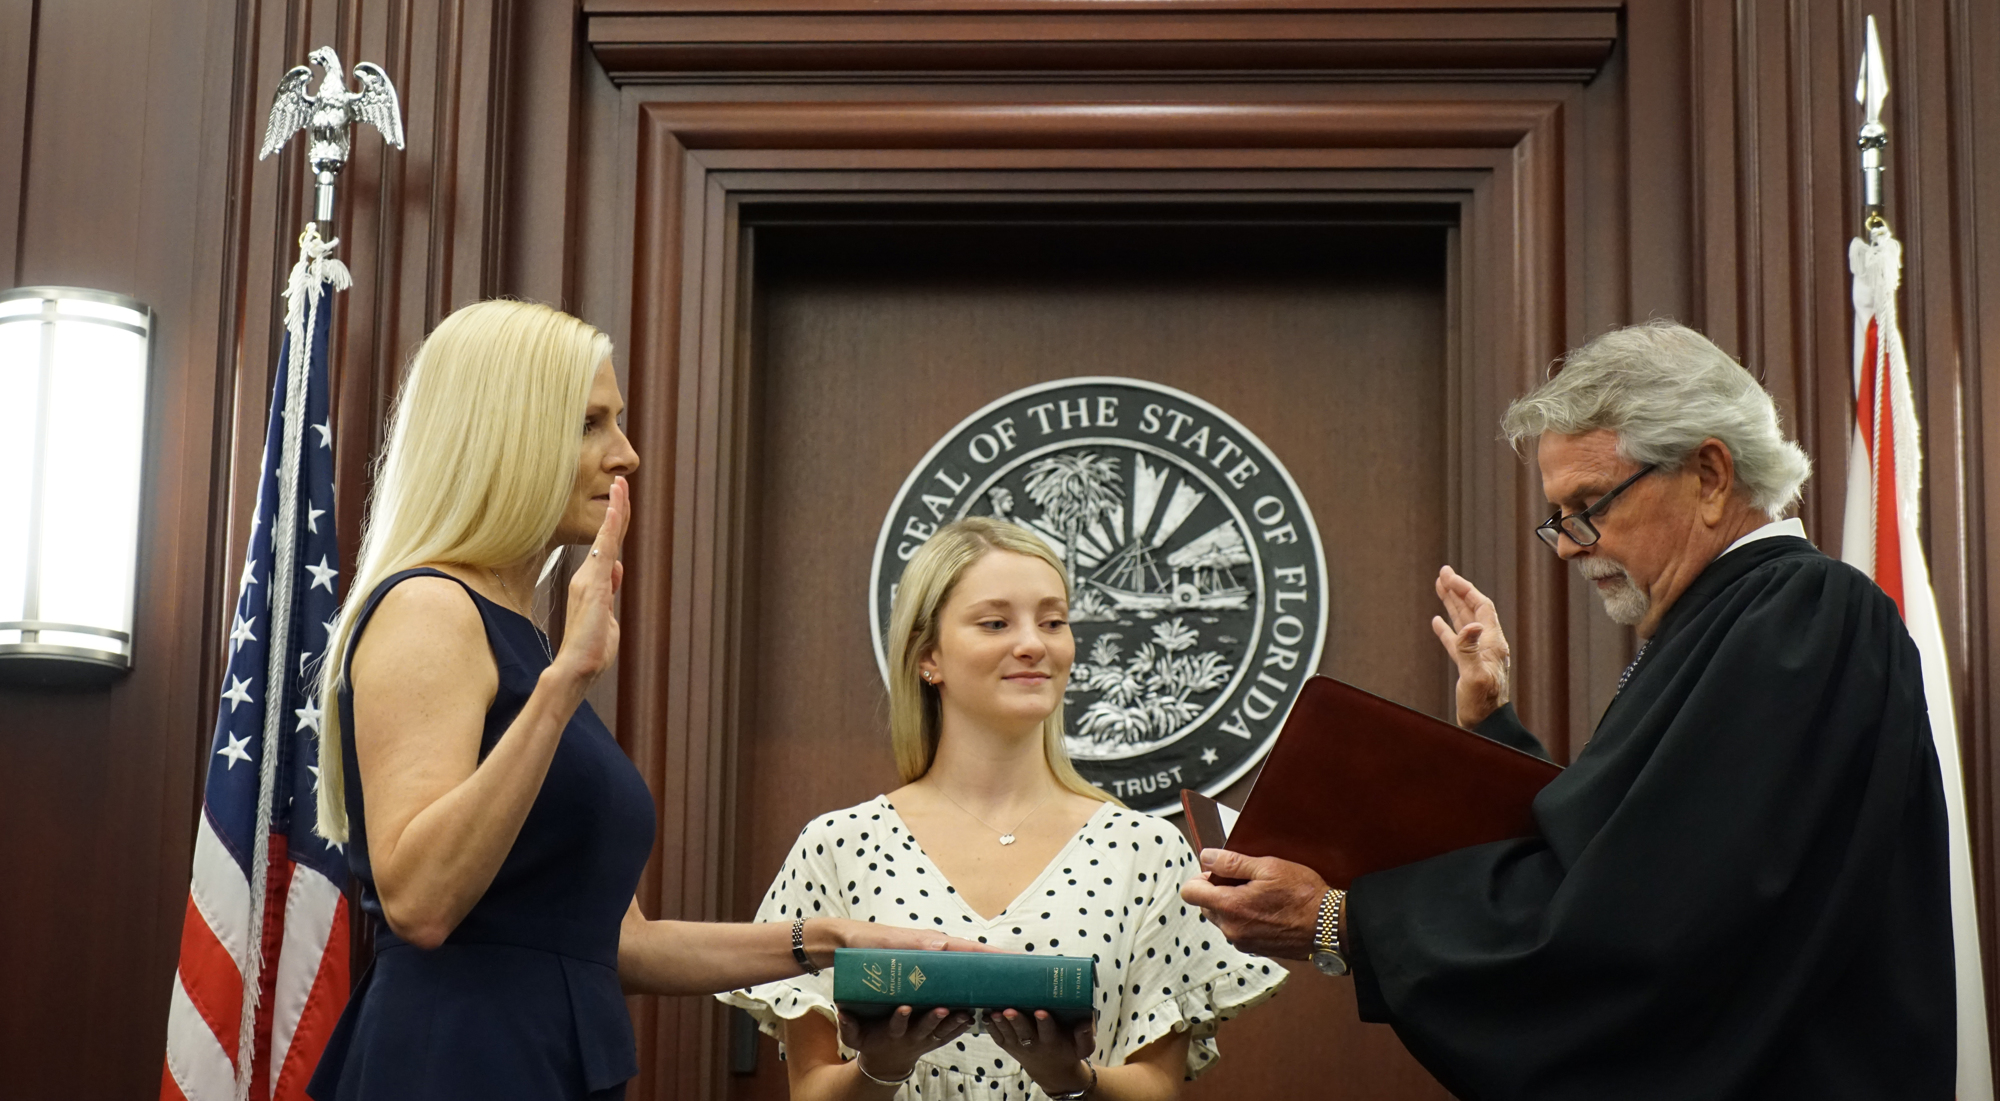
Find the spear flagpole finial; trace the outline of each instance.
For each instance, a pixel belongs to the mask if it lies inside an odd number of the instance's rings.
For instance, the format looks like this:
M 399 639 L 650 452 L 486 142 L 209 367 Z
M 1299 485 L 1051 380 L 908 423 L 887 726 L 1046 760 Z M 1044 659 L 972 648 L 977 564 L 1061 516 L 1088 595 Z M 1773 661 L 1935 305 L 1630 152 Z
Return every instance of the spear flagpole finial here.
M 1885 170 L 1883 152 L 1888 142 L 1888 133 L 1881 120 L 1881 108 L 1889 90 L 1884 59 L 1874 16 L 1869 15 L 1866 22 L 1865 42 L 1856 89 L 1856 99 L 1863 109 L 1863 122 L 1856 141 L 1860 149 L 1864 205 L 1864 229 L 1871 234 L 1888 226 L 1884 216 L 1883 177 Z

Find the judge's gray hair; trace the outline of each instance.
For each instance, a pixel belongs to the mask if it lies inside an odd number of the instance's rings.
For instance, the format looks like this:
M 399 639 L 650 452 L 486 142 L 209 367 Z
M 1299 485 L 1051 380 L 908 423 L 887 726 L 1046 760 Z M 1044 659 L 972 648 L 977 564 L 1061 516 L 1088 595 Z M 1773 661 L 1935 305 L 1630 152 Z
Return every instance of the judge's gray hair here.
M 1510 405 L 1502 421 L 1503 432 L 1516 450 L 1543 434 L 1576 435 L 1606 428 L 1618 435 L 1618 454 L 1633 462 L 1678 469 L 1707 438 L 1721 440 L 1733 458 L 1736 479 L 1754 507 L 1775 520 L 1799 501 L 1801 488 L 1811 470 L 1804 450 L 1783 435 L 1774 401 L 1750 373 L 1700 333 L 1671 321 L 1657 320 L 1605 333 L 1564 358 L 1559 373 Z

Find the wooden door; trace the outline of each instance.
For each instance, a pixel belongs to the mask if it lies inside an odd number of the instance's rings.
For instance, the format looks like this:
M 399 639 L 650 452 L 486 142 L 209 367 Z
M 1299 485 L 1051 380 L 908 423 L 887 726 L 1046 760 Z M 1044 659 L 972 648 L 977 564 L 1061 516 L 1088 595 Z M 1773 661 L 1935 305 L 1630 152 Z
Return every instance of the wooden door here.
M 1368 209 L 1054 208 L 877 210 L 861 218 L 807 207 L 745 216 L 741 313 L 748 317 L 743 650 L 731 918 L 750 918 L 797 830 L 816 812 L 852 804 L 897 785 L 886 736 L 886 697 L 872 654 L 867 610 L 870 562 L 881 521 L 904 478 L 933 443 L 987 401 L 1027 385 L 1078 375 L 1126 375 L 1187 390 L 1235 416 L 1289 467 L 1315 515 L 1325 547 L 1332 614 L 1321 670 L 1435 712 L 1446 704 L 1446 664 L 1430 632 L 1431 578 L 1447 551 L 1449 207 L 1398 211 L 1393 225 Z M 1298 966 L 1280 997 L 1222 1029 L 1222 1061 L 1189 1090 L 1188 1097 L 1445 1097 L 1386 1028 L 1356 1021 L 1350 986 Z M 731 1074 L 731 1096 L 784 1098 L 785 1070 L 765 1038 L 753 1073 Z

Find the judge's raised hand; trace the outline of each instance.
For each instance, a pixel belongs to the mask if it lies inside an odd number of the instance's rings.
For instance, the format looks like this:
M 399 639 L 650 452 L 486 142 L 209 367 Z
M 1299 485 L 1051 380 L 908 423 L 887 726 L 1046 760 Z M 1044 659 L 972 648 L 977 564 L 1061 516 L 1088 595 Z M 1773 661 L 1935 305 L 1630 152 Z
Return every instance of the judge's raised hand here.
M 1458 725 L 1472 729 L 1510 700 L 1509 667 L 1510 650 L 1492 601 L 1449 566 L 1442 567 L 1435 586 L 1450 618 L 1433 616 L 1432 628 L 1458 669 L 1456 705 Z
M 1310 868 L 1276 858 L 1247 856 L 1226 850 L 1203 849 L 1200 856 L 1204 873 L 1184 884 L 1180 893 L 1185 902 L 1197 906 L 1234 946 L 1246 952 L 1278 958 L 1306 959 L 1312 951 L 1320 904 L 1328 888 L 1322 878 Z M 1247 880 L 1239 886 L 1223 886 L 1211 881 L 1211 877 Z
M 587 556 L 570 581 L 563 642 L 553 667 L 574 678 L 586 690 L 616 657 L 619 643 L 619 626 L 616 616 L 616 598 L 622 583 L 624 569 L 620 556 L 631 513 L 629 487 L 625 477 L 615 477 L 604 520 Z

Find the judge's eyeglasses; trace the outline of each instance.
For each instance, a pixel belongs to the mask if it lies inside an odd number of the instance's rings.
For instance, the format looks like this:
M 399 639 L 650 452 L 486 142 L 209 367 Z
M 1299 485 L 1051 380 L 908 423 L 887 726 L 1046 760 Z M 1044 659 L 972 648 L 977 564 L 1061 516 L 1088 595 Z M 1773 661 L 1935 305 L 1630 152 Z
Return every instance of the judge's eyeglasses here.
M 1559 551 L 1559 537 L 1566 535 L 1579 547 L 1592 546 L 1601 536 L 1590 519 L 1598 515 L 1621 493 L 1641 478 L 1655 469 L 1654 465 L 1649 464 L 1599 498 L 1595 503 L 1576 513 L 1565 516 L 1559 510 L 1535 530 L 1535 534 L 1553 550 Z

